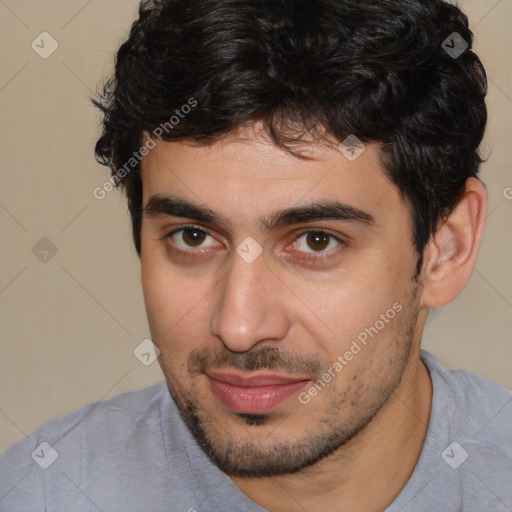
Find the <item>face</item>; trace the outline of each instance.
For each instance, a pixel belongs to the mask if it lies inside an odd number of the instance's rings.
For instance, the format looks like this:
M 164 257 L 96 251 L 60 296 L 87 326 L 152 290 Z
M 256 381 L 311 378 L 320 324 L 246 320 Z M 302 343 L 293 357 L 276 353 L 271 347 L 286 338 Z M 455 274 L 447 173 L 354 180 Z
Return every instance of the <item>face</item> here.
M 353 162 L 331 145 L 310 145 L 306 161 L 277 148 L 250 128 L 238 136 L 233 135 L 206 147 L 189 142 L 159 142 L 143 160 L 142 284 L 153 342 L 162 351 L 159 360 L 171 394 L 189 428 L 210 458 L 227 474 L 238 476 L 267 476 L 295 472 L 320 460 L 365 428 L 397 387 L 410 360 L 411 348 L 418 340 L 418 286 L 414 278 L 417 255 L 413 247 L 410 215 L 395 186 L 383 175 L 377 145 L 371 145 Z

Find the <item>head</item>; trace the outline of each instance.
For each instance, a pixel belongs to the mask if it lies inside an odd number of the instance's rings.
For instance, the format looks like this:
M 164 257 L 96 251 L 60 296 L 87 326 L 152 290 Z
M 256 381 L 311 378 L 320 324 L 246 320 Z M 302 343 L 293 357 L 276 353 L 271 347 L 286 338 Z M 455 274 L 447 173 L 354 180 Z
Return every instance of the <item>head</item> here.
M 172 395 L 190 429 L 211 459 L 229 474 L 250 476 L 292 473 L 317 462 L 360 433 L 384 407 L 417 356 L 427 310 L 452 300 L 464 286 L 476 255 L 482 227 L 483 194 L 477 177 L 481 159 L 477 151 L 486 125 L 486 73 L 474 52 L 467 17 L 452 5 L 438 0 L 359 1 L 307 0 L 154 0 L 141 2 L 140 15 L 117 54 L 115 75 L 95 104 L 104 112 L 103 133 L 96 146 L 97 159 L 111 169 L 113 180 L 127 195 L 136 250 L 141 258 L 143 291 L 153 340 L 162 352 L 159 360 Z M 233 396 L 232 387 L 237 379 L 268 385 L 266 393 Z M 443 50 L 443 42 L 456 31 L 469 46 L 457 59 Z M 363 144 L 349 159 L 342 149 L 352 141 Z

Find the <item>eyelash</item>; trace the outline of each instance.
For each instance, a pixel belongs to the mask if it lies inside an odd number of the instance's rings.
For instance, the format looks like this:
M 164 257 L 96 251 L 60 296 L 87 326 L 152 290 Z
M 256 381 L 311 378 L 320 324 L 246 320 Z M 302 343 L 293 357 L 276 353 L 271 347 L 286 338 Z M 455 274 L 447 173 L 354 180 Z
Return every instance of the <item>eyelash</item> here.
M 335 256 L 346 243 L 344 240 L 324 229 L 305 229 L 296 234 L 296 240 L 305 234 L 319 234 L 326 235 L 335 240 L 340 245 L 326 253 L 319 253 L 318 255 L 308 254 L 306 256 L 294 257 L 292 258 L 312 263 L 319 263 L 327 259 Z M 213 238 L 215 238 L 205 229 L 199 226 L 191 224 L 185 224 L 177 227 L 163 236 L 160 240 L 166 241 L 178 232 L 187 230 L 188 229 L 195 229 Z M 185 250 L 174 247 L 168 247 L 172 252 L 188 256 L 194 258 L 200 258 L 207 251 L 195 250 Z
M 340 251 L 346 244 L 344 240 L 328 231 L 323 229 L 305 229 L 297 232 L 294 242 L 306 234 L 315 234 L 326 235 L 337 242 L 339 244 L 336 248 L 332 249 L 327 252 L 317 253 L 304 253 L 300 256 L 293 256 L 293 259 L 308 263 L 318 264 L 333 257 L 337 256 Z
M 175 234 L 181 231 L 189 229 L 194 229 L 202 232 L 213 238 L 215 238 L 203 228 L 195 225 L 189 224 L 181 225 L 175 228 L 171 231 L 163 236 L 160 240 L 165 241 L 169 239 Z M 176 254 L 183 255 L 194 258 L 198 258 L 202 256 L 207 251 L 195 250 L 185 250 L 174 247 L 168 245 L 168 249 L 172 252 Z

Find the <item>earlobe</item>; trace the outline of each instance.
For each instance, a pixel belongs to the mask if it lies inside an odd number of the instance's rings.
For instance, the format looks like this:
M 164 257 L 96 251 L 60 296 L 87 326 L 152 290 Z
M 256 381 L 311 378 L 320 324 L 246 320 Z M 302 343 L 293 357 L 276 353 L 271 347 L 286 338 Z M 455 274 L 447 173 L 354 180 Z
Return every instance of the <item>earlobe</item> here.
M 438 229 L 431 239 L 425 251 L 426 258 L 422 278 L 423 285 L 422 300 L 423 305 L 430 308 L 436 308 L 447 304 L 456 298 L 464 288 L 470 277 L 476 261 L 482 237 L 487 209 L 488 198 L 484 185 L 478 180 L 474 178 L 469 178 L 466 183 L 465 191 L 453 211 L 443 220 Z

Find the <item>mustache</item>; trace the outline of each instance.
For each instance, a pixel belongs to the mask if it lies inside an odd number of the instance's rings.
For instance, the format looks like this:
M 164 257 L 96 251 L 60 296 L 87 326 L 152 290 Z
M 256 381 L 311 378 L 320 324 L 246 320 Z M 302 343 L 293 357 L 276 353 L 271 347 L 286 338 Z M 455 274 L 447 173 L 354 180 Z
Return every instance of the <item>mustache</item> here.
M 190 373 L 203 373 L 209 370 L 229 367 L 240 371 L 251 371 L 263 369 L 272 370 L 282 370 L 292 373 L 303 373 L 315 376 L 315 380 L 320 377 L 328 366 L 316 355 L 299 356 L 282 350 L 276 347 L 264 347 L 256 351 L 243 353 L 233 352 L 228 349 L 219 350 L 206 347 L 192 351 L 187 364 L 187 368 Z

